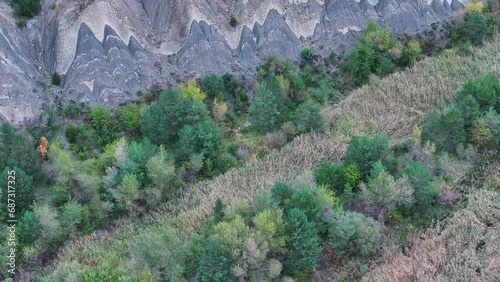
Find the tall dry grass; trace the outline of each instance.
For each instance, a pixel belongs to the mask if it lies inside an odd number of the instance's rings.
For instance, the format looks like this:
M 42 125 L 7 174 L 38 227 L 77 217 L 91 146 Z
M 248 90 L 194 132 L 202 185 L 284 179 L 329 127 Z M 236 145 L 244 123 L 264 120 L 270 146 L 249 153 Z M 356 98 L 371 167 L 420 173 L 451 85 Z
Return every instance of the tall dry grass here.
M 409 245 L 404 252 L 393 254 L 386 254 L 384 263 L 363 277 L 362 281 L 378 282 L 443 281 L 454 281 L 489 282 L 500 281 L 500 188 L 500 178 L 493 178 L 497 189 L 492 189 L 490 180 L 486 181 L 482 187 L 473 187 L 475 191 L 469 196 L 467 207 L 454 213 L 448 221 L 445 227 L 437 227 L 427 231 L 423 234 L 415 236 L 409 241 Z M 500 166 L 497 165 L 489 168 L 491 174 L 500 171 Z
M 488 72 L 500 73 L 500 36 L 496 36 L 494 40 L 479 48 L 475 48 L 471 56 L 460 56 L 453 50 L 446 51 L 436 57 L 428 58 L 418 63 L 412 68 L 389 76 L 383 79 L 373 78 L 369 84 L 355 91 L 338 106 L 332 109 L 329 115 L 336 122 L 332 131 L 325 134 L 311 134 L 299 136 L 283 149 L 273 152 L 262 160 L 250 160 L 245 167 L 233 170 L 210 181 L 198 183 L 182 193 L 179 199 L 172 203 L 166 204 L 157 212 L 140 221 L 126 219 L 117 224 L 112 233 L 102 232 L 98 236 L 94 234 L 70 243 L 60 252 L 59 260 L 79 259 L 84 264 L 83 260 L 98 259 L 111 251 L 117 253 L 147 225 L 159 225 L 177 227 L 181 236 L 187 234 L 207 218 L 216 199 L 221 198 L 224 203 L 229 204 L 240 198 L 252 200 L 260 189 L 270 189 L 275 182 L 289 180 L 304 170 L 314 168 L 324 159 L 339 161 L 343 156 L 348 142 L 353 135 L 386 132 L 393 138 L 399 138 L 411 136 L 412 127 L 422 121 L 428 112 L 441 107 L 453 97 L 465 82 L 484 76 Z

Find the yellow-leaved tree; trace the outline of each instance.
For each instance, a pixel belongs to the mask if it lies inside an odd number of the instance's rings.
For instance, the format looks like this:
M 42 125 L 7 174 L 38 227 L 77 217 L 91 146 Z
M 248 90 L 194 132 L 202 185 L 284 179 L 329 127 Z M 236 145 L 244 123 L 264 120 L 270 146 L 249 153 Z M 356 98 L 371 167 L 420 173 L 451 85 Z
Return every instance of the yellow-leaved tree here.
M 190 80 L 187 84 L 183 84 L 179 86 L 179 91 L 183 96 L 183 97 L 188 99 L 191 100 L 197 100 L 201 102 L 205 99 L 206 95 L 198 86 L 195 80 Z

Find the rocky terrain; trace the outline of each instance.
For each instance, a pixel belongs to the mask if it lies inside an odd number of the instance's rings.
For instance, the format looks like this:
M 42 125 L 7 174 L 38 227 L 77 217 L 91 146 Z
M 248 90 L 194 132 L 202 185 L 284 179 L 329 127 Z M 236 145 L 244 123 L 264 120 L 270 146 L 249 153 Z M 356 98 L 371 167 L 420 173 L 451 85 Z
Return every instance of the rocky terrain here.
M 278 0 L 272 1 L 250 0 L 137 0 L 43 0 L 43 12 L 23 28 L 17 27 L 10 8 L 5 2 L 0 3 L 0 119 L 15 125 L 36 121 L 45 107 L 50 107 L 56 98 L 64 103 L 75 101 L 90 105 L 103 104 L 112 108 L 126 102 L 139 99 L 140 92 L 156 85 L 162 87 L 176 84 L 189 78 L 198 77 L 211 73 L 254 73 L 255 67 L 270 55 L 298 59 L 302 48 L 306 46 L 312 47 L 319 54 L 327 56 L 332 52 L 343 54 L 351 49 L 370 19 L 374 19 L 382 25 L 389 25 L 395 35 L 418 34 L 430 28 L 431 24 L 445 21 L 464 8 L 463 0 L 435 0 L 428 2 L 417 0 Z M 55 72 L 61 73 L 62 83 L 60 87 L 50 85 L 50 75 Z M 233 15 L 239 24 L 233 28 L 228 22 Z

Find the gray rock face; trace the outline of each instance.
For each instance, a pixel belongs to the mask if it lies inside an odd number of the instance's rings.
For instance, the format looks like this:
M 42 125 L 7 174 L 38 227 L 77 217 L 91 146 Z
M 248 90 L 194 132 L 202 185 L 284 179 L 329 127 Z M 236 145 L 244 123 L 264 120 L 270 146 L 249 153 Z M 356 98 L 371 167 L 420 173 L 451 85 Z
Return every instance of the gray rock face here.
M 104 31 L 104 41 L 100 42 L 86 24 L 82 23 L 79 30 L 75 57 L 64 80 L 64 88 L 67 99 L 88 104 L 92 106 L 102 104 L 110 107 L 114 107 L 123 103 L 139 99 L 135 92 L 149 88 L 152 82 L 157 75 L 151 62 L 140 44 L 132 36 L 128 46 L 110 26 L 106 25 Z
M 33 121 L 41 112 L 42 108 L 42 104 L 43 88 L 36 85 L 38 77 L 38 69 L 36 56 L 28 35 L 26 31 L 22 31 L 17 28 L 14 21 L 10 18 L 11 9 L 3 1 L 0 5 L 0 121 L 17 125 Z
M 426 2 L 419 0 L 277 0 L 270 1 L 250 0 L 138 0 L 101 0 L 87 1 L 83 9 L 74 1 L 61 1 L 53 11 L 49 7 L 52 1 L 43 1 L 43 14 L 28 23 L 28 28 L 22 29 L 16 28 L 9 6 L 0 2 L 0 119 L 14 124 L 21 124 L 35 120 L 51 95 L 57 92 L 63 102 L 75 101 L 93 105 L 102 104 L 113 108 L 123 103 L 139 99 L 138 91 L 143 91 L 155 85 L 165 86 L 212 73 L 239 72 L 253 73 L 258 65 L 271 55 L 299 60 L 301 48 L 307 46 L 314 48 L 316 53 L 327 56 L 333 51 L 340 55 L 352 49 L 370 19 L 374 19 L 384 26 L 390 26 L 395 35 L 423 33 L 433 23 L 445 21 L 464 8 L 463 0 L 435 0 Z M 61 87 L 50 86 L 49 77 L 56 70 L 64 78 Z M 234 28 L 228 24 L 231 16 L 237 17 L 238 25 Z

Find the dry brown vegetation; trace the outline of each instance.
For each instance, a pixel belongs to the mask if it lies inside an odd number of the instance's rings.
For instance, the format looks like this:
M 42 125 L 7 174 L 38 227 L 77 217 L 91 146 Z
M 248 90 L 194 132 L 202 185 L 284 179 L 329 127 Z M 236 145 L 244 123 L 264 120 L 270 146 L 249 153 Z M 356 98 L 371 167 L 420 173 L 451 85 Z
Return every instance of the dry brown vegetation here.
M 130 240 L 149 224 L 177 227 L 181 238 L 205 220 L 217 198 L 230 205 L 237 199 L 252 200 L 260 189 L 270 189 L 275 182 L 289 180 L 305 170 L 315 168 L 322 160 L 327 159 L 336 162 L 342 159 L 350 136 L 370 133 L 387 132 L 393 140 L 411 136 L 413 126 L 421 122 L 429 111 L 442 107 L 452 98 L 466 81 L 482 77 L 488 72 L 500 73 L 500 37 L 496 36 L 493 41 L 480 48 L 473 49 L 473 54 L 469 56 L 460 56 L 453 50 L 448 50 L 436 57 L 428 58 L 405 71 L 391 75 L 383 79 L 372 78 L 369 84 L 355 91 L 337 107 L 333 108 L 329 116 L 335 121 L 333 129 L 327 134 L 310 134 L 297 137 L 291 143 L 280 150 L 272 152 L 262 160 L 250 160 L 245 167 L 233 170 L 210 181 L 196 184 L 184 191 L 178 200 L 166 204 L 142 221 L 124 220 L 118 224 L 112 233 L 101 232 L 98 236 L 94 234 L 68 244 L 60 253 L 59 261 L 77 260 L 84 265 L 92 261 L 98 261 L 111 252 L 123 255 Z M 470 227 L 472 234 L 490 229 L 496 233 L 498 239 L 499 226 L 489 228 L 476 216 L 474 208 L 469 208 L 450 219 L 449 235 L 461 236 L 456 232 Z M 437 240 L 446 240 L 446 234 L 442 233 Z M 426 248 L 419 248 L 414 251 L 419 252 L 426 252 Z M 408 267 L 412 267 L 411 258 L 407 258 Z M 429 256 L 429 265 L 434 261 L 433 256 Z M 498 256 L 497 262 L 491 261 L 493 269 L 498 263 Z M 420 243 L 424 245 L 428 244 L 428 248 L 433 248 L 431 243 Z M 471 263 L 464 258 L 464 262 Z
M 409 245 L 403 253 L 386 254 L 384 263 L 364 277 L 363 281 L 486 281 L 500 281 L 500 180 L 498 173 L 500 166 L 496 165 L 491 167 L 484 173 L 492 175 L 483 184 L 476 187 L 470 187 L 474 191 L 469 197 L 467 207 L 454 213 L 447 222 L 445 226 L 438 226 L 410 239 Z

